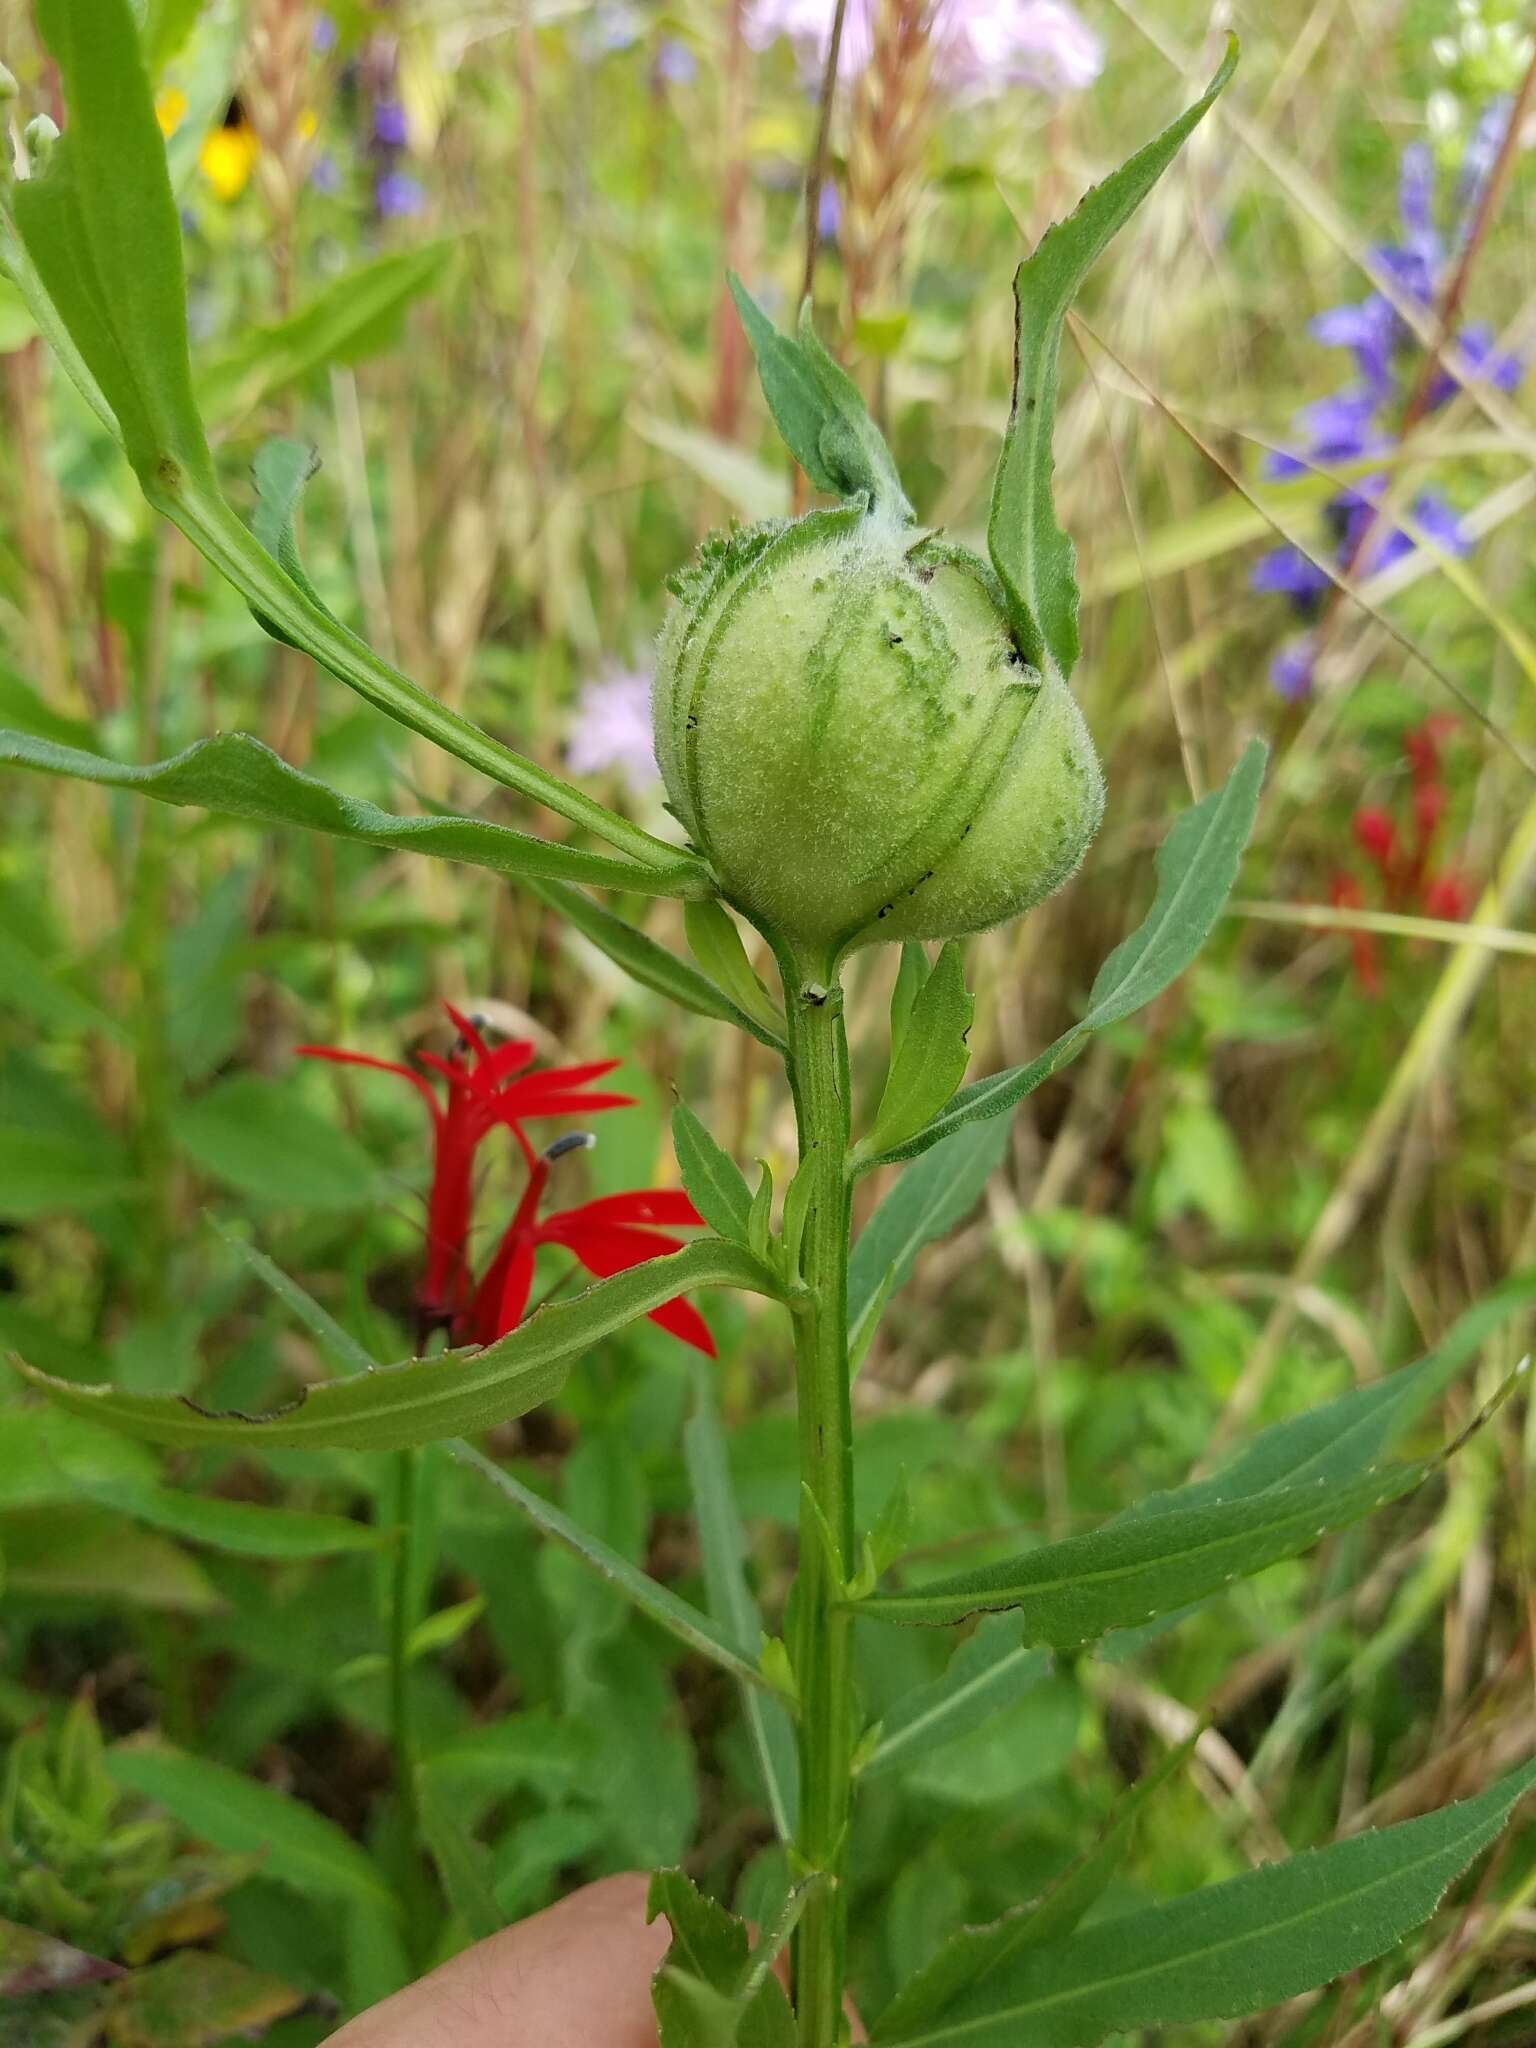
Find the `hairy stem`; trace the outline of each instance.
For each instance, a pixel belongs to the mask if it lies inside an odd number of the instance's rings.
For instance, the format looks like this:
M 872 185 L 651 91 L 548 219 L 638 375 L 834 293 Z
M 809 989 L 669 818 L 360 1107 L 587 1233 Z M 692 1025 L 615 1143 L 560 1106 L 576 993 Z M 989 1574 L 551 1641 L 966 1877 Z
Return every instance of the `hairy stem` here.
M 800 2048 L 832 2048 L 844 2038 L 842 2008 L 847 1922 L 846 1869 L 854 1722 L 850 1658 L 850 1614 L 840 1601 L 854 1555 L 853 1482 L 847 1339 L 847 1274 L 850 1203 L 846 1165 L 849 1143 L 848 1067 L 841 990 L 831 978 L 808 976 L 803 970 L 785 974 L 790 1079 L 796 1105 L 802 1170 L 812 1178 L 802 1250 L 802 1270 L 808 1296 L 797 1319 L 796 1360 L 802 1494 L 794 1660 L 801 1697 L 799 1854 L 808 1870 L 826 1872 L 829 1882 L 811 1895 L 795 1939 L 795 1985 Z

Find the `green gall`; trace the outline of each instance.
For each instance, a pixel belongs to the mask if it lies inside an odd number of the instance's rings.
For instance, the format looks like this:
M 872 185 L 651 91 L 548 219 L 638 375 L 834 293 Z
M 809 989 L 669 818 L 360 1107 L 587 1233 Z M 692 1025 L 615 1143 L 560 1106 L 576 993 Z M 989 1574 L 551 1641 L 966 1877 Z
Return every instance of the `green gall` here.
M 676 600 L 661 635 L 654 701 L 658 758 L 674 811 L 713 866 L 725 896 L 753 920 L 803 953 L 830 960 L 873 941 L 955 937 L 1025 912 L 1061 885 L 1076 868 L 1100 821 L 1104 788 L 1095 752 L 1077 704 L 1058 673 L 1029 668 L 1014 645 L 995 573 L 968 550 L 868 513 L 862 502 L 712 538 L 672 586 Z

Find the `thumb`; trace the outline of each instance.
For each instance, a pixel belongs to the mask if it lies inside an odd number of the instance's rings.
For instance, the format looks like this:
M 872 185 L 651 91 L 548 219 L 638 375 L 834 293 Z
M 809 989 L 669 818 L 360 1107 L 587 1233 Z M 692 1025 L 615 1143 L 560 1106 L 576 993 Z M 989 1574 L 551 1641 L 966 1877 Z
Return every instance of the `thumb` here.
M 647 1879 L 635 1873 L 603 1880 L 456 1956 L 433 1973 L 344 2026 L 324 2048 L 597 2048 L 658 2048 L 649 1987 L 670 1941 L 665 1921 L 645 1924 Z

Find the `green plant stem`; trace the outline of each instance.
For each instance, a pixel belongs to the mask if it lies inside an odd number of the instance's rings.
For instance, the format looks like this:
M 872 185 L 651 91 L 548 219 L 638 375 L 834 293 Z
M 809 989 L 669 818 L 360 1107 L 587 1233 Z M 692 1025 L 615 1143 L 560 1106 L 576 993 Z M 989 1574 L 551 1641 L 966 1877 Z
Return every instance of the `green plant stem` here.
M 166 952 L 171 846 L 168 819 L 154 807 L 145 806 L 138 818 L 126 924 L 127 948 L 136 980 L 134 1157 L 142 1194 L 137 1234 L 136 1299 L 140 1315 L 152 1321 L 163 1317 L 171 1298 L 169 1267 L 175 1240 L 174 1150 L 171 1134 L 173 1084 L 168 1045 L 169 1017 Z M 135 666 L 134 703 L 136 738 L 147 759 L 158 752 L 161 701 L 169 649 L 174 562 L 164 529 L 156 537 L 151 605 L 141 659 Z
M 847 1334 L 849 1088 L 841 990 L 830 975 L 808 976 L 803 970 L 785 974 L 790 1080 L 796 1106 L 802 1171 L 813 1177 L 801 1256 L 806 1293 L 796 1316 L 797 1395 L 802 1492 L 794 1651 L 801 1706 L 799 1729 L 801 1793 L 798 1851 L 807 1873 L 825 1872 L 829 1881 L 811 1894 L 795 1937 L 794 1974 L 800 2048 L 833 2048 L 842 2038 L 847 1914 L 846 1871 L 855 1730 L 851 1678 L 851 1613 L 841 1600 L 854 1555 L 854 1504 Z
M 409 1841 L 415 1846 L 420 1843 L 415 1780 L 415 1743 L 410 1694 L 410 1639 L 414 1627 L 417 1592 L 416 1515 L 418 1492 L 418 1452 L 407 1448 L 394 1454 L 394 1550 L 390 1602 L 390 1721 L 396 1788 Z

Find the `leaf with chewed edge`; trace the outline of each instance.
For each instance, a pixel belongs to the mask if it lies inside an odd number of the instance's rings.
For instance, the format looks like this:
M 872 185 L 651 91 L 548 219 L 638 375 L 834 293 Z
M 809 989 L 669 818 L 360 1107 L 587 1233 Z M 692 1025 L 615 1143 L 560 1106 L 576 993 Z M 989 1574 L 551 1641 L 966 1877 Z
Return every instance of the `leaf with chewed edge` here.
M 11 1362 L 34 1387 L 59 1405 L 135 1436 L 170 1445 L 240 1444 L 249 1449 L 304 1446 L 353 1449 L 403 1449 L 491 1428 L 553 1398 L 575 1358 L 653 1309 L 694 1287 L 726 1287 L 778 1296 L 774 1277 L 750 1255 L 721 1241 L 704 1240 L 602 1281 L 572 1299 L 548 1302 L 511 1334 L 478 1351 L 459 1350 L 362 1373 L 307 1389 L 294 1403 L 268 1416 L 207 1413 L 181 1396 L 131 1394 L 110 1386 L 85 1387 L 42 1374 L 13 1357 Z

